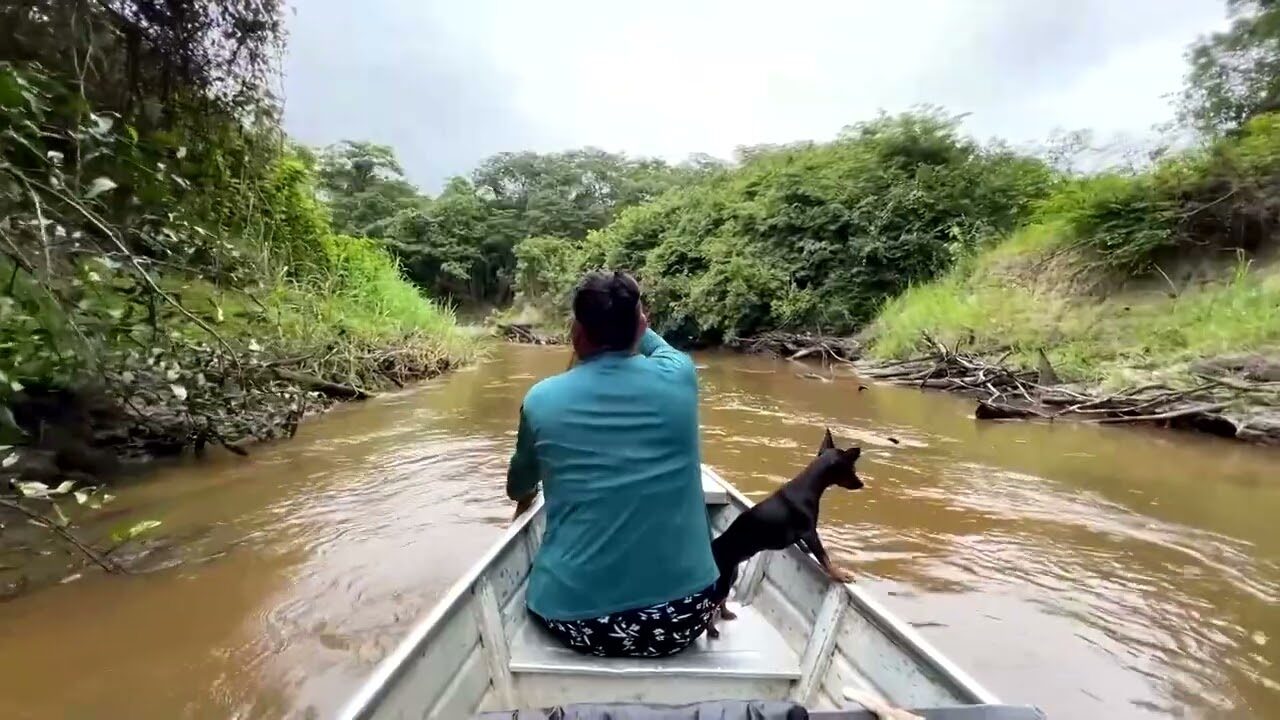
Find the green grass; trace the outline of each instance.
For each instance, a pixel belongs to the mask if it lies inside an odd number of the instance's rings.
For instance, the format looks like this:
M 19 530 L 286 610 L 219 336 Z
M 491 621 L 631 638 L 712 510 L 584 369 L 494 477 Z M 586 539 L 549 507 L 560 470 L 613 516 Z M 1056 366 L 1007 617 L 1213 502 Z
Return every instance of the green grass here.
M 461 331 L 453 310 L 423 296 L 419 290 L 405 279 L 394 259 L 384 250 L 368 240 L 338 236 L 326 239 L 326 251 L 331 265 L 327 275 L 307 285 L 295 286 L 283 296 L 286 304 L 294 308 L 300 318 L 312 321 L 314 328 L 341 327 L 357 341 L 372 344 L 409 340 L 437 345 L 440 352 L 462 359 L 471 357 L 475 350 L 473 336 Z
M 482 351 L 482 340 L 459 325 L 452 309 L 426 297 L 403 277 L 395 260 L 384 249 L 365 239 L 331 236 L 323 240 L 325 262 L 300 277 L 281 271 L 276 277 L 262 276 L 265 286 L 248 290 L 216 286 L 206 280 L 173 273 L 157 276 L 158 283 L 169 295 L 202 320 L 238 352 L 254 354 L 261 360 L 307 356 L 309 369 L 371 384 L 385 383 L 374 371 L 391 354 L 396 368 L 411 378 L 472 361 Z M 164 330 L 193 344 L 212 342 L 206 331 L 165 305 Z M 151 330 L 144 324 L 134 334 L 139 342 L 147 343 Z M 111 305 L 123 304 L 123 299 L 108 297 L 99 301 Z
M 183 303 L 197 310 L 234 344 L 245 348 L 252 342 L 281 357 L 322 348 L 336 348 L 330 359 L 338 373 L 360 378 L 368 373 L 360 358 L 391 351 L 414 367 L 456 366 L 474 359 L 481 350 L 481 340 L 458 324 L 454 310 L 426 297 L 402 275 L 394 259 L 386 251 L 365 239 L 334 236 L 324 239 L 327 264 L 322 272 L 299 279 L 279 277 L 271 288 L 251 299 L 240 291 L 220 292 L 211 287 L 187 283 Z M 222 309 L 220 321 L 216 309 Z
M 1063 378 L 1111 387 L 1157 380 L 1173 383 L 1191 383 L 1190 363 L 1202 358 L 1280 348 L 1280 274 L 1275 267 L 1259 269 L 1241 265 L 1231 276 L 1186 290 L 1175 297 L 1160 291 L 1129 292 L 1105 299 L 1077 296 L 1049 288 L 1048 280 L 1008 270 L 1046 245 L 1044 240 L 1017 235 L 934 282 L 917 286 L 885 305 L 868 334 L 873 357 L 900 358 L 919 353 L 922 331 L 949 345 L 958 341 L 975 350 L 1012 349 L 1011 362 L 1034 368 L 1036 349 L 1042 349 Z

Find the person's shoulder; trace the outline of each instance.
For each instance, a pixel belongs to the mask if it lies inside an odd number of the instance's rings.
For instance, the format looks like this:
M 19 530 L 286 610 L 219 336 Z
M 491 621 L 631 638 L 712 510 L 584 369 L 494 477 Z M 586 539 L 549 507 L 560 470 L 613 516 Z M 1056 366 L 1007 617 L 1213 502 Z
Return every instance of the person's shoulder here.
M 651 374 L 697 384 L 697 374 L 696 365 L 692 356 L 685 352 L 669 347 L 664 348 L 661 354 L 648 357 L 637 356 L 638 360 L 637 364 Z
M 540 408 L 559 399 L 567 392 L 572 381 L 570 371 L 545 378 L 537 382 L 527 391 L 523 402 L 523 406 L 527 412 L 531 410 L 535 412 Z

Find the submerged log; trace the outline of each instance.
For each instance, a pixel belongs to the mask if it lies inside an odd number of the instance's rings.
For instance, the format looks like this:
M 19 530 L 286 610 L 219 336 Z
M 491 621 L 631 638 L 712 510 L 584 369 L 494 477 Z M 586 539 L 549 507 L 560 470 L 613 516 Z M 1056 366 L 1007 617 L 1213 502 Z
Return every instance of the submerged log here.
M 374 397 L 372 393 L 357 387 L 334 382 L 310 375 L 281 368 L 274 368 L 275 373 L 284 379 L 302 386 L 319 391 L 329 397 L 346 400 L 362 400 Z
M 1034 413 L 1021 408 L 979 400 L 974 414 L 976 419 L 983 420 L 1018 419 L 1032 417 Z
M 1110 417 L 1101 418 L 1091 421 L 1101 424 L 1134 423 L 1145 422 L 1166 421 L 1191 416 L 1218 412 L 1227 408 L 1231 404 L 1226 402 L 1217 402 L 1184 407 L 1164 412 L 1145 415 Z

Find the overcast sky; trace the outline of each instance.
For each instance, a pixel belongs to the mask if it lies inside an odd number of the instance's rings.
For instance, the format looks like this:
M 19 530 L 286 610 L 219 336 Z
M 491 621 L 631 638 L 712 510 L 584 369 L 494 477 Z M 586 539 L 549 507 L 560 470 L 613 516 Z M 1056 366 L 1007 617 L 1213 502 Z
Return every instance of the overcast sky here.
M 1018 144 L 1042 140 L 1057 128 L 1138 135 L 1173 116 L 1168 95 L 1179 88 L 1184 69 L 1183 52 L 1192 40 L 1225 24 L 1224 0 L 663 0 L 620 3 L 597 0 L 297 0 L 285 69 L 286 126 L 301 142 L 324 144 L 346 138 L 371 140 L 394 146 L 413 181 L 434 192 L 451 175 L 467 173 L 481 158 L 504 150 L 559 150 L 588 145 L 678 161 L 697 151 L 728 158 L 737 145 L 832 138 L 843 125 L 927 102 L 970 114 L 965 127 L 978 137 L 1000 136 Z

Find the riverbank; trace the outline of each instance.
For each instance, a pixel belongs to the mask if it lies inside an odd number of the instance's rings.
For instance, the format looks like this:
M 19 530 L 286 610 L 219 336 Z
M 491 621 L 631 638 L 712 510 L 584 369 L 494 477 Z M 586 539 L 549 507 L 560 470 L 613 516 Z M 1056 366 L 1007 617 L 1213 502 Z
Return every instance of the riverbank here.
M 0 217 L 4 217 L 0 265 L 0 502 L 5 507 L 0 542 L 36 554 L 44 549 L 23 537 L 27 518 L 62 536 L 74 519 L 108 501 L 105 485 L 142 461 L 222 448 L 242 456 L 252 442 L 291 437 L 303 419 L 340 401 L 366 398 L 383 389 L 434 376 L 474 359 L 480 339 L 461 330 L 452 311 L 410 285 L 385 243 L 334 232 L 327 201 L 317 193 L 315 157 L 288 144 L 273 123 L 243 127 L 249 109 L 203 104 L 197 113 L 167 117 L 168 127 L 97 103 L 84 75 L 0 62 L 0 125 L 12 140 L 0 147 Z M 116 545 L 133 537 L 137 522 L 112 534 Z
M 746 354 L 765 354 L 789 360 L 851 369 L 860 377 L 926 389 L 963 393 L 976 398 L 975 417 L 984 420 L 1034 419 L 1079 421 L 1102 424 L 1141 424 L 1195 431 L 1262 444 L 1280 444 L 1280 360 L 1265 347 L 1246 344 L 1237 337 L 1223 339 L 1223 347 L 1253 351 L 1233 354 L 1189 354 L 1180 361 L 1150 359 L 1150 347 L 1117 345 L 1109 350 L 1116 360 L 1095 365 L 1067 363 L 1073 343 L 1086 343 L 1084 338 L 1068 337 L 1057 327 L 1053 347 L 1047 337 L 1012 343 L 1043 326 L 1031 326 L 1032 319 L 1048 316 L 1034 311 L 1025 316 L 1026 326 L 1002 325 L 975 305 L 975 315 L 989 322 L 954 322 L 955 316 L 918 307 L 916 297 L 933 291 L 922 288 L 887 306 L 882 325 L 873 325 L 856 338 L 778 331 L 727 341 L 722 347 Z M 564 340 L 536 324 L 498 323 L 492 333 L 517 344 L 560 344 Z M 1132 317 L 1162 318 L 1185 330 L 1196 331 L 1182 319 L 1174 304 L 1154 300 L 1155 306 L 1135 311 L 1138 299 L 1126 297 L 1124 315 L 1116 315 L 1114 322 L 1132 322 Z M 1188 302 L 1222 303 L 1241 288 L 1201 289 L 1209 297 Z M 1118 328 L 1111 328 L 1105 319 L 1087 326 L 1105 337 L 1125 337 Z M 805 371 L 800 377 L 830 381 L 835 375 Z M 944 302 L 954 307 L 965 307 L 969 299 L 953 295 Z M 1148 357 L 1143 364 L 1117 358 Z M 1000 291 L 1017 285 L 993 284 Z M 1259 279 L 1246 276 L 1242 282 L 1253 283 Z
M 483 326 L 492 337 L 519 344 L 548 345 L 559 345 L 568 344 L 569 311 L 565 308 L 557 308 L 554 302 L 545 301 L 539 304 L 526 302 L 514 304 L 510 307 L 494 309 L 483 319 Z
M 453 325 L 449 313 L 420 298 L 422 319 L 430 318 L 437 326 L 425 324 L 318 344 L 279 344 L 230 357 L 154 356 L 145 368 L 103 368 L 104 375 L 119 381 L 110 385 L 90 380 L 57 388 L 25 388 L 13 398 L 11 412 L 26 441 L 1 453 L 7 458 L 0 472 L 0 568 L 16 572 L 0 575 L 0 601 L 78 576 L 85 569 L 128 573 L 149 572 L 183 549 L 171 538 L 154 542 L 146 537 L 162 522 L 151 516 L 119 511 L 109 503 L 154 461 L 193 455 L 200 460 L 211 452 L 254 457 L 257 443 L 294 437 L 302 423 L 344 404 L 361 401 L 443 374 L 473 361 L 482 350 L 483 337 Z M 228 344 L 246 340 L 228 333 Z M 180 378 L 171 378 L 175 367 L 182 368 Z M 191 375 L 204 378 L 198 383 L 188 382 Z
M 293 437 L 301 423 L 342 403 L 365 400 L 437 376 L 473 361 L 482 350 L 483 338 L 455 325 L 449 312 L 422 298 L 406 284 L 410 305 L 397 311 L 398 322 L 378 325 L 357 302 L 337 300 L 325 306 L 337 311 L 326 333 L 308 321 L 312 334 L 261 340 L 264 334 L 223 327 L 222 339 L 239 353 L 219 353 L 208 347 L 148 354 L 121 364 L 102 364 L 96 376 L 82 375 L 61 385 L 25 384 L 8 404 L 16 444 L 1 451 L 5 463 L 0 472 L 0 565 L 22 572 L 0 583 L 0 600 L 74 576 L 76 568 L 98 565 L 109 572 L 139 572 L 155 562 L 156 549 L 141 535 L 153 527 L 151 516 L 118 515 L 107 503 L 153 460 L 224 452 L 253 456 L 256 443 Z M 66 563 L 40 561 L 54 550 Z M 86 534 L 80 525 L 96 528 Z
M 1050 224 L 1034 225 L 963 261 L 937 281 L 918 285 L 886 304 L 876 320 L 861 334 L 872 374 L 929 387 L 973 393 L 992 405 L 982 410 L 992 416 L 1079 417 L 1095 422 L 1151 422 L 1195 429 L 1257 442 L 1280 443 L 1280 282 L 1280 266 L 1264 247 L 1254 254 L 1186 251 L 1180 259 L 1167 259 L 1150 274 L 1109 281 L 1071 252 L 1071 230 Z

